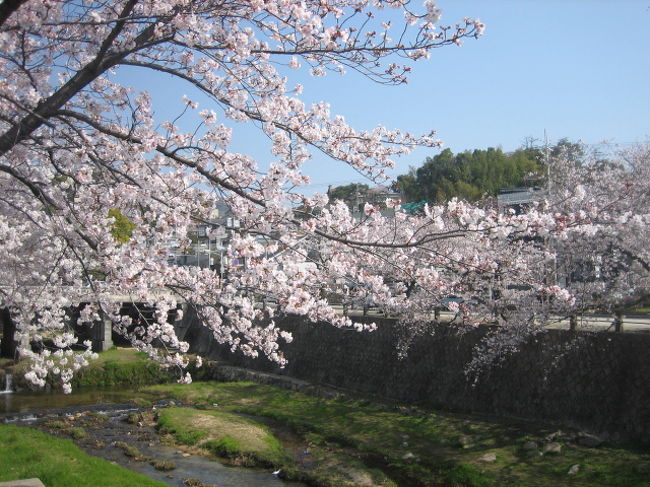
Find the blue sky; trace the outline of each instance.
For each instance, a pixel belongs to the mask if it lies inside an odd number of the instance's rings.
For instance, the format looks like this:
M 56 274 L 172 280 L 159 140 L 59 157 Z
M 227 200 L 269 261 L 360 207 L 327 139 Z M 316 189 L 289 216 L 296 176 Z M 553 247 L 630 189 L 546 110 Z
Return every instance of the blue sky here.
M 427 62 L 416 63 L 409 85 L 397 87 L 371 86 L 363 80 L 329 77 L 332 88 L 321 87 L 335 111 L 344 114 L 349 122 L 367 129 L 376 123 L 422 132 L 432 128 L 453 152 L 499 145 L 505 150 L 515 150 L 528 135 L 543 140 L 545 129 L 551 142 L 564 137 L 594 145 L 606 139 L 621 144 L 640 142 L 650 135 L 650 2 L 637 0 L 611 2 L 594 0 L 440 0 L 439 4 L 443 11 L 443 23 L 469 16 L 480 18 L 486 25 L 486 34 L 477 40 L 467 40 L 462 47 L 446 47 L 435 51 Z M 409 166 L 418 167 L 426 157 L 435 155 L 436 151 L 420 150 L 398 162 L 397 174 L 406 172 Z M 348 173 L 340 171 L 341 179 L 330 170 L 322 174 L 313 176 L 320 192 L 323 184 L 341 184 Z
M 420 133 L 435 129 L 445 145 L 455 151 L 500 145 L 505 151 L 517 149 L 528 136 L 543 140 L 545 129 L 551 142 L 563 137 L 595 145 L 605 140 L 623 145 L 645 141 L 650 135 L 650 0 L 641 0 L 438 0 L 443 12 L 442 23 L 454 23 L 467 16 L 480 18 L 486 25 L 486 34 L 477 40 L 467 39 L 462 47 L 451 46 L 434 51 L 429 60 L 416 63 L 409 84 L 396 87 L 380 86 L 354 74 L 306 79 L 301 75 L 299 81 L 304 83 L 306 101 L 330 101 L 333 113 L 341 114 L 356 128 L 369 129 L 378 124 Z M 306 166 L 314 184 L 310 191 L 325 192 L 328 184 L 337 185 L 362 181 L 358 174 L 331 161 L 316 158 Z M 249 130 L 234 138 L 234 149 L 264 160 L 271 157 L 262 143 L 251 142 Z M 419 167 L 426 157 L 438 152 L 430 150 L 420 150 L 400 160 L 392 175 L 405 174 L 410 166 Z M 164 86 L 149 87 L 154 96 L 165 91 Z M 184 95 L 170 90 L 163 96 L 168 104 L 170 95 Z

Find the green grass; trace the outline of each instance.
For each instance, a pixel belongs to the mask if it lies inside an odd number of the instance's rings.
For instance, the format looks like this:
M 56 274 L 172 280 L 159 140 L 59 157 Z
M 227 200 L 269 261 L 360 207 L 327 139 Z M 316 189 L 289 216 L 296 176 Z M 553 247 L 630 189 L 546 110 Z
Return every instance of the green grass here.
M 97 363 L 104 363 L 108 361 L 128 363 L 126 362 L 139 362 L 148 360 L 147 354 L 131 348 L 113 347 L 106 351 L 98 353 Z
M 194 411 L 190 409 L 171 408 L 161 411 L 158 420 L 159 432 L 172 434 L 177 443 L 190 446 L 195 445 L 208 437 L 210 432 L 206 429 L 191 423 L 194 418 Z
M 183 444 L 191 446 L 197 446 L 220 457 L 232 459 L 240 465 L 274 467 L 286 464 L 290 460 L 279 442 L 266 427 L 250 419 L 216 411 L 205 411 L 188 408 L 169 408 L 160 411 L 158 421 L 161 433 L 171 433 L 177 442 Z
M 220 412 L 232 412 L 267 418 L 299 435 L 315 453 L 329 452 L 333 455 L 340 453 L 365 458 L 381 459 L 382 468 L 401 485 L 410 482 L 423 485 L 438 481 L 441 485 L 461 487 L 511 486 L 515 487 L 558 486 L 587 487 L 650 487 L 650 453 L 620 448 L 601 447 L 597 449 L 582 447 L 567 441 L 563 443 L 561 453 L 532 458 L 526 455 L 521 446 L 528 440 L 540 441 L 555 430 L 531 425 L 488 421 L 470 417 L 412 408 L 400 408 L 343 397 L 336 399 L 324 399 L 269 386 L 250 383 L 204 383 L 185 386 L 173 384 L 148 387 L 148 391 L 172 397 L 180 401 L 208 406 L 217 403 Z M 496 462 L 486 462 L 481 459 L 487 453 L 496 453 Z M 567 473 L 574 464 L 580 464 L 580 471 L 573 476 Z
M 130 445 L 126 443 L 121 441 L 116 441 L 115 446 L 123 451 L 126 456 L 132 458 L 136 461 L 147 461 L 151 459 L 144 456 L 140 450 L 136 446 Z
M 80 370 L 75 376 L 72 383 L 73 388 L 84 387 L 113 387 L 117 386 L 130 387 L 135 387 L 166 382 L 170 380 L 169 371 L 161 368 L 157 363 L 151 360 L 143 353 L 130 349 L 114 348 L 99 354 L 98 360 L 91 362 L 89 366 Z
M 71 440 L 58 439 L 35 430 L 9 425 L 0 425 L 0 481 L 6 481 L 37 477 L 48 487 L 162 487 L 166 485 L 112 464 L 104 460 L 87 455 L 74 445 Z
M 68 429 L 67 432 L 73 439 L 77 439 L 77 440 L 86 438 L 87 434 L 86 430 L 82 427 L 75 427 Z
M 73 389 L 84 387 L 100 388 L 105 387 L 112 387 L 135 388 L 145 385 L 164 383 L 173 379 L 170 371 L 162 368 L 155 362 L 149 359 L 146 354 L 133 349 L 121 348 L 114 348 L 98 354 L 98 359 L 90 362 L 88 366 L 77 371 L 71 383 Z M 14 375 L 14 384 L 23 389 L 30 390 L 31 386 L 24 381 L 23 376 L 29 365 L 27 361 L 20 361 L 13 367 Z M 53 390 L 60 390 L 60 378 L 55 376 L 50 376 L 47 380 Z
M 175 462 L 167 460 L 154 460 L 149 463 L 155 468 L 155 469 L 160 471 L 167 472 L 176 469 L 177 467 Z
M 303 458 L 311 465 L 307 468 L 299 463 L 295 466 L 283 467 L 282 475 L 284 479 L 302 481 L 311 486 L 318 487 L 354 487 L 370 485 L 374 487 L 396 487 L 400 485 L 381 470 L 367 465 L 348 450 L 338 451 L 329 447 L 310 446 L 308 458 Z

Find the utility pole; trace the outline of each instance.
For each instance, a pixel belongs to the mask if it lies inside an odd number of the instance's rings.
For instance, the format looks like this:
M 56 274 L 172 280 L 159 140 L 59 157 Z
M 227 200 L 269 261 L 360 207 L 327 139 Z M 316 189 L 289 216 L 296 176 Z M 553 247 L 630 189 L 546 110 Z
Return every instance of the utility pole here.
M 544 163 L 546 167 L 547 175 L 547 193 L 550 194 L 551 186 L 550 167 L 549 160 L 549 153 L 548 138 L 546 129 L 544 129 Z
M 549 159 L 549 147 L 547 130 L 544 128 L 544 163 L 547 171 L 546 198 L 550 198 L 551 188 L 551 175 Z M 555 285 L 557 282 L 557 257 L 554 257 L 553 262 L 553 266 L 550 276 L 547 274 L 545 279 L 548 285 Z M 549 251 L 550 243 L 549 236 L 544 237 L 544 246 L 547 253 Z

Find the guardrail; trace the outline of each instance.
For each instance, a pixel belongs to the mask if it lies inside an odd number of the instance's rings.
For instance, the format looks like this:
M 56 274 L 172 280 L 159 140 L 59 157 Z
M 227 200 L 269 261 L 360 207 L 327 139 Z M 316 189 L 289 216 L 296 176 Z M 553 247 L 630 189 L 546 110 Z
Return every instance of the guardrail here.
M 621 331 L 650 332 L 650 315 L 646 314 L 634 314 L 622 315 L 620 318 L 620 323 L 617 330 L 616 322 L 617 318 L 613 315 L 597 314 L 587 314 L 577 317 L 577 327 L 584 329 L 594 329 L 604 331 Z M 566 318 L 561 319 L 557 317 L 555 322 L 551 322 L 547 327 L 553 329 L 570 329 L 570 320 Z
M 615 321 L 615 315 L 595 314 L 585 314 L 577 317 L 576 328 L 582 330 L 609 331 L 613 332 L 617 331 Z M 650 314 L 644 314 L 633 313 L 622 316 L 618 331 L 631 332 L 645 332 L 650 333 Z M 339 308 L 343 314 L 361 314 L 364 316 L 384 316 L 382 311 L 375 307 L 349 306 L 344 306 L 339 304 L 333 307 Z M 549 329 L 571 329 L 570 319 L 558 316 L 554 316 L 545 327 Z M 458 319 L 458 315 L 449 311 L 438 311 L 430 316 L 432 320 L 447 322 L 451 322 Z

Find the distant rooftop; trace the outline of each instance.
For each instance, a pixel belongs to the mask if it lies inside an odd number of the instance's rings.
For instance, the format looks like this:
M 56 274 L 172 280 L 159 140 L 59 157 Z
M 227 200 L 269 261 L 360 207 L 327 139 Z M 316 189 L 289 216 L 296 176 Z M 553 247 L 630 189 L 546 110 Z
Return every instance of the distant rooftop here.
M 539 187 L 533 187 L 529 188 L 509 188 L 501 189 L 497 197 L 498 206 L 512 206 L 530 204 L 545 199 L 547 195 L 547 191 Z

